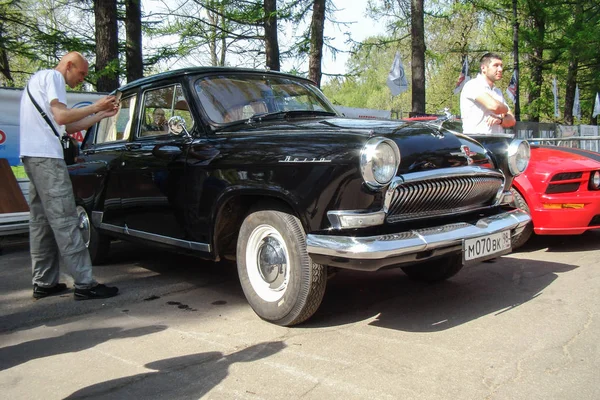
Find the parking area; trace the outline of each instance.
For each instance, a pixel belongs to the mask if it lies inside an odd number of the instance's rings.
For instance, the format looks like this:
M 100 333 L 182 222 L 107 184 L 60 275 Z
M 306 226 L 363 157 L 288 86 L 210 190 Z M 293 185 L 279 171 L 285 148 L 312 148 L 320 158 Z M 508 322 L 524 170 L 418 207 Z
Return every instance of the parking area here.
M 517 253 L 463 269 L 454 279 L 436 285 L 412 282 L 399 269 L 366 274 L 343 270 L 330 279 L 322 307 L 309 322 L 293 328 L 282 328 L 260 320 L 245 301 L 233 263 L 218 264 L 117 242 L 108 264 L 94 268 L 99 281 L 117 285 L 122 294 L 112 299 L 74 302 L 72 293 L 36 301 L 31 298 L 29 255 L 26 240 L 4 243 L 0 264 L 0 383 L 5 399 L 61 399 L 65 398 L 156 399 L 557 399 L 600 399 L 600 325 L 597 313 L 600 308 L 600 231 L 574 237 L 536 237 Z

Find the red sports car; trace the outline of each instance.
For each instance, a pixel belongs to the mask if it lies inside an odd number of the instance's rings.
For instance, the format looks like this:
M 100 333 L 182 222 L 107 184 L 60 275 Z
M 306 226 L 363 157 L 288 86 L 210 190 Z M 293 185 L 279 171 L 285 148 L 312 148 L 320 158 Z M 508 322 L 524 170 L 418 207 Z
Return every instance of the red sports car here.
M 519 236 L 513 238 L 513 249 L 520 247 L 535 233 L 539 235 L 577 235 L 592 229 L 600 229 L 600 153 L 568 147 L 531 145 L 531 155 L 528 166 L 524 173 L 514 178 L 511 190 L 513 193 L 516 206 L 530 213 L 532 221 Z M 447 118 L 442 125 L 450 130 L 462 132 L 462 125 L 459 119 Z M 433 123 L 442 123 L 439 117 L 425 116 L 405 119 L 408 120 L 438 120 Z
M 540 235 L 577 235 L 591 229 L 600 229 L 600 153 L 572 148 L 552 146 L 538 146 L 532 145 L 530 162 L 525 172 L 514 179 L 512 190 L 517 206 L 531 214 L 532 224 L 525 229 L 518 239 L 513 241 L 513 248 L 519 247 L 527 241 L 533 232 Z

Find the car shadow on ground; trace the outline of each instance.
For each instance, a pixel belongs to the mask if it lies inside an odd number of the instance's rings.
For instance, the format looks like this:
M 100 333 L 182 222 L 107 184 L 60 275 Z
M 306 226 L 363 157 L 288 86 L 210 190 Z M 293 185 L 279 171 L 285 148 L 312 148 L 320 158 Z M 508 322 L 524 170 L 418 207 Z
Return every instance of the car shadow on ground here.
M 500 314 L 519 306 L 543 294 L 544 290 L 562 274 L 576 269 L 579 265 L 531 260 L 517 254 L 466 267 L 450 280 L 432 284 L 417 282 L 410 279 L 399 269 L 387 270 L 371 273 L 342 270 L 329 282 L 323 303 L 313 318 L 303 324 L 302 328 L 329 327 L 375 318 L 370 325 L 411 332 L 432 332 L 445 330 L 490 314 Z M 524 253 L 537 251 L 556 252 L 572 252 L 593 251 L 600 248 L 600 232 L 592 231 L 580 236 L 536 236 L 519 251 Z
M 453 278 L 445 282 L 430 284 L 411 280 L 399 269 L 385 270 L 377 272 L 361 272 L 341 270 L 329 281 L 323 302 L 314 316 L 296 328 L 332 327 L 378 317 L 371 325 L 412 332 L 430 332 L 444 330 L 479 318 L 485 315 L 505 312 L 536 297 L 562 273 L 576 269 L 576 265 L 531 260 L 508 257 L 503 257 L 495 260 L 466 267 Z M 205 261 L 201 271 L 193 267 L 197 261 L 194 257 L 157 252 L 135 263 L 140 266 L 158 273 L 170 275 L 173 279 L 191 281 L 197 288 L 213 274 L 224 282 L 228 297 L 233 294 L 235 303 L 243 307 L 249 307 L 238 280 L 236 265 L 232 262 L 213 264 Z
M 399 269 L 367 273 L 342 270 L 329 281 L 324 300 L 316 314 L 298 328 L 331 327 L 376 318 L 371 324 L 411 332 L 428 332 L 445 330 L 489 314 L 505 312 L 536 297 L 562 273 L 575 269 L 575 265 L 521 259 L 516 256 L 498 258 L 494 263 L 482 263 L 467 267 L 449 281 L 432 284 L 426 284 L 411 280 Z M 208 286 L 230 298 L 228 306 L 249 307 L 238 280 L 235 262 L 214 263 L 185 255 L 175 254 L 158 249 L 117 241 L 112 248 L 109 264 L 95 267 L 95 271 L 119 285 L 122 292 L 115 300 L 77 305 L 70 302 L 59 306 L 72 308 L 70 315 L 83 314 L 111 306 L 117 308 L 126 302 L 147 300 L 164 301 L 160 296 L 171 293 L 183 292 Z M 8 331 L 43 324 L 52 325 L 58 322 L 38 320 L 36 309 L 47 305 L 43 302 L 56 302 L 65 299 L 45 299 L 41 302 L 30 302 L 20 315 L 5 315 L 0 322 L 17 317 L 23 321 L 30 319 L 26 325 L 6 327 Z M 564 251 L 581 251 L 597 249 L 598 242 L 571 236 L 562 238 L 549 248 Z M 163 292 L 158 296 L 153 296 L 152 287 L 160 287 Z M 526 245 L 525 250 L 536 251 L 535 241 Z M 172 287 L 173 291 L 164 291 L 164 287 Z M 591 238 L 600 238 L 595 232 Z
M 600 230 L 592 230 L 579 235 L 532 235 L 531 239 L 522 247 L 515 251 L 518 253 L 535 251 L 544 249 L 548 252 L 567 252 L 588 251 L 592 251 L 600 249 Z
M 38 300 L 31 299 L 31 272 L 27 241 L 14 245 L 8 246 L 0 261 L 0 292 L 4 293 L 0 300 L 0 334 L 43 326 L 58 326 L 64 323 L 66 317 L 75 317 L 111 308 L 127 313 L 128 304 L 147 301 L 172 304 L 167 308 L 173 312 L 182 311 L 192 312 L 194 308 L 201 307 L 205 310 L 216 307 L 248 306 L 238 281 L 235 263 L 225 261 L 217 263 L 203 260 L 198 258 L 165 251 L 159 248 L 138 245 L 125 242 L 113 242 L 108 263 L 93 266 L 94 276 L 99 282 L 117 286 L 120 294 L 114 298 L 79 302 L 73 301 L 73 289 L 71 288 L 62 294 Z M 223 297 L 228 296 L 229 301 L 225 304 L 224 298 L 211 300 L 211 304 L 179 304 L 168 295 L 183 293 L 203 287 L 213 287 L 223 291 Z M 65 276 L 61 276 L 61 281 L 72 286 L 72 281 Z
M 430 284 L 411 280 L 399 270 L 389 270 L 371 274 L 348 271 L 341 271 L 334 279 L 330 280 L 323 303 L 314 317 L 301 327 L 305 328 L 328 327 L 353 323 L 373 318 L 370 325 L 409 332 L 434 332 L 446 330 L 490 314 L 499 314 L 519 306 L 541 295 L 546 288 L 563 273 L 578 268 L 574 265 L 526 260 L 504 257 L 492 263 L 483 263 L 466 267 L 454 277 L 447 281 Z
M 149 270 L 166 277 L 170 277 L 178 281 L 184 280 L 198 286 L 237 279 L 237 271 L 235 262 L 225 260 L 217 262 L 202 259 L 189 255 L 176 253 L 159 248 L 125 242 L 115 242 L 112 246 L 109 260 L 106 264 L 94 266 L 94 270 L 99 272 L 105 269 L 111 269 L 117 266 L 126 274 L 137 267 Z

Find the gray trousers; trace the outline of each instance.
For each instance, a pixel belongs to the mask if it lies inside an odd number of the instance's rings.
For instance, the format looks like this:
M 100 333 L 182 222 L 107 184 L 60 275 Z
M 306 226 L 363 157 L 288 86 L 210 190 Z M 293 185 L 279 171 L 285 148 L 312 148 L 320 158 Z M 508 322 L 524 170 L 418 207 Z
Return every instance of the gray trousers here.
M 90 256 L 80 230 L 72 186 L 66 165 L 63 159 L 33 157 L 22 157 L 25 171 L 30 180 L 29 193 L 30 221 L 30 250 L 32 265 L 33 284 L 44 287 L 51 287 L 59 283 L 60 259 L 74 280 L 75 288 L 86 289 L 96 285 L 92 275 L 92 265 Z

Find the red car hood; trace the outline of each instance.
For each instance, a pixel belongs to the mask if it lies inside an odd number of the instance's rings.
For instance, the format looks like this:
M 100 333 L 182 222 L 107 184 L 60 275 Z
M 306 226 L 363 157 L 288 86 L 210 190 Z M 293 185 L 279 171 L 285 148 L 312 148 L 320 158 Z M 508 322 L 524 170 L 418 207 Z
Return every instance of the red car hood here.
M 544 181 L 549 177 L 559 172 L 573 172 L 600 169 L 600 153 L 584 150 L 564 147 L 546 146 L 531 146 L 531 158 L 528 166 L 524 174 L 516 178 L 517 180 L 522 179 L 526 176 L 533 179 Z

